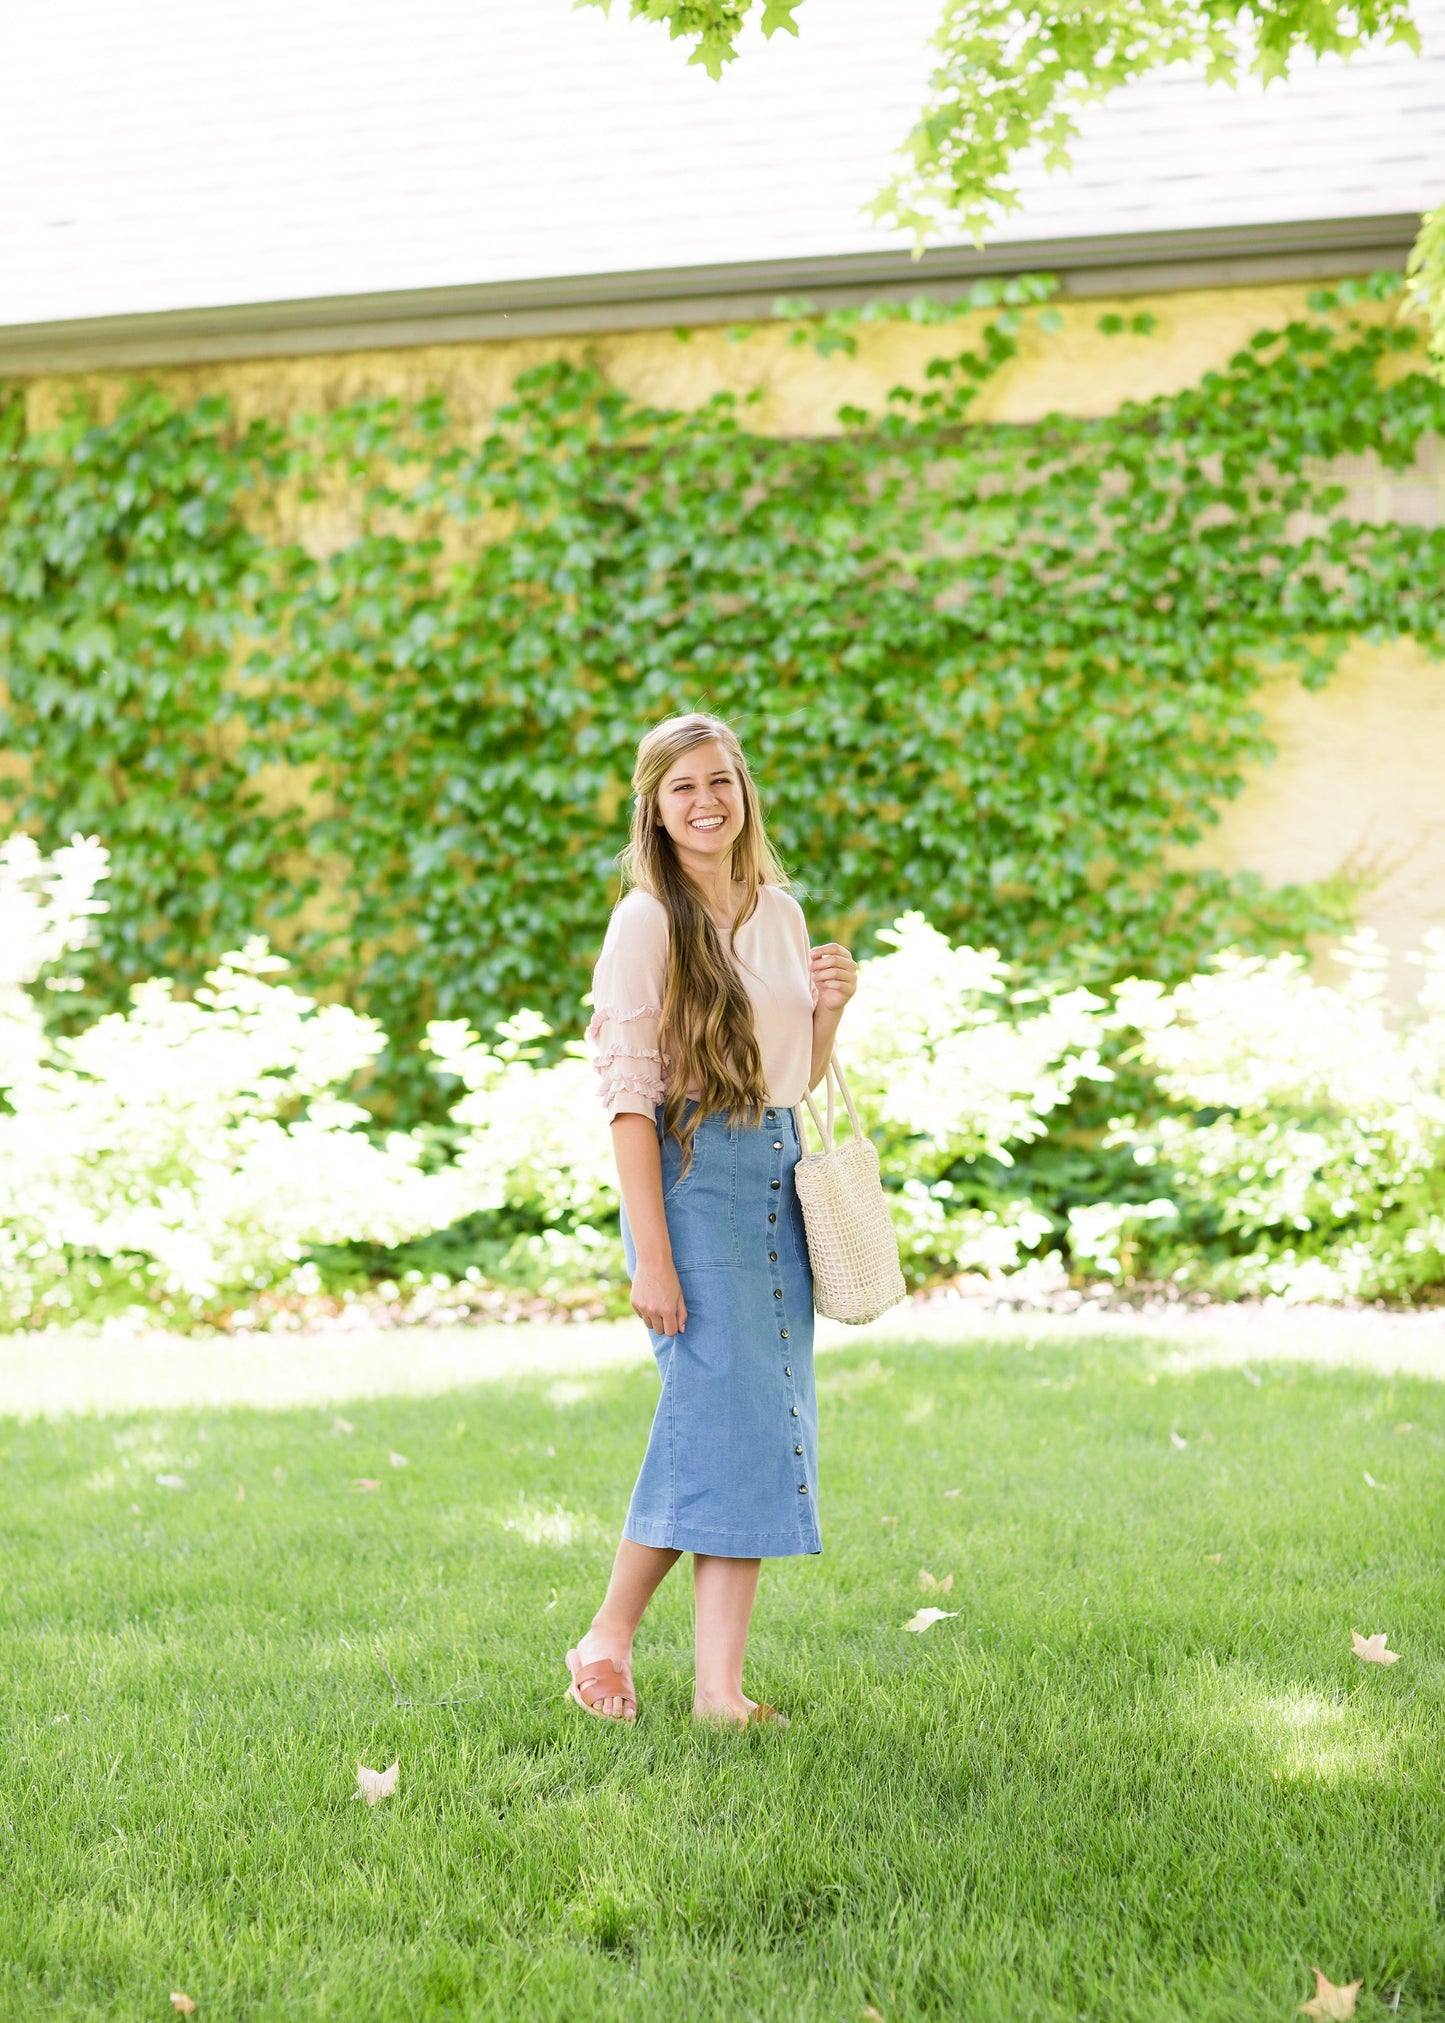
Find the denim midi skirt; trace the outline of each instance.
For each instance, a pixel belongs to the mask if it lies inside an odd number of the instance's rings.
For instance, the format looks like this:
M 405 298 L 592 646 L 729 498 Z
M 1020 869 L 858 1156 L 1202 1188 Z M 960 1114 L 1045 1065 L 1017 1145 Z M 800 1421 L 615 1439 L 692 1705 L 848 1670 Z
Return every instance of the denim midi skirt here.
M 694 1133 L 692 1170 L 680 1181 L 681 1152 L 675 1137 L 663 1137 L 661 1104 L 654 1110 L 661 1151 L 664 1203 L 671 1248 L 687 1308 L 685 1328 L 674 1336 L 648 1330 L 661 1378 L 661 1393 L 623 1531 L 626 1538 L 645 1545 L 742 1558 L 801 1555 L 821 1551 L 817 1496 L 817 1416 L 813 1361 L 813 1286 L 802 1213 L 792 1177 L 801 1152 L 794 1113 L 788 1106 L 768 1107 L 761 1127 L 732 1129 L 724 1112 L 707 1115 Z M 636 1275 L 636 1249 L 623 1205 L 620 1227 L 629 1274 Z

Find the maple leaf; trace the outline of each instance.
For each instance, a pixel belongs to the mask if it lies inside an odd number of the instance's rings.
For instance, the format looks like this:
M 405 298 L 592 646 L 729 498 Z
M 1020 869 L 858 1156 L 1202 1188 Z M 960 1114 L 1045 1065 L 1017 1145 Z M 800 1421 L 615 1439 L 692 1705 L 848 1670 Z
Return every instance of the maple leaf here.
M 408 1457 L 392 1450 L 389 1454 L 389 1463 L 395 1470 L 409 1466 Z
M 176 2011 L 183 2014 L 190 2014 L 194 2012 L 197 2006 L 195 2001 L 184 1991 L 175 1990 L 170 1993 L 170 2002 Z
M 1362 1985 L 1362 1980 L 1336 1986 L 1315 1966 L 1316 1992 L 1315 1998 L 1300 2004 L 1300 2012 L 1328 2019 L 1346 2019 L 1354 2017 L 1358 1992 Z
M 953 1577 L 951 1573 L 941 1578 L 937 1578 L 928 1570 L 920 1568 L 918 1576 L 919 1586 L 924 1592 L 933 1591 L 944 1593 L 951 1592 L 953 1585 Z
M 1391 1665 L 1399 1660 L 1400 1653 L 1387 1650 L 1388 1632 L 1377 1633 L 1366 1639 L 1356 1631 L 1352 1631 L 1354 1653 L 1364 1661 Z
M 396 1792 L 399 1772 L 399 1758 L 384 1771 L 378 1772 L 358 1763 L 357 1772 L 358 1789 L 369 1805 L 374 1805 L 381 1799 L 392 1795 Z
M 381 1484 L 379 1480 L 370 1478 L 358 1478 L 352 1482 L 351 1486 L 354 1491 L 363 1492 L 370 1492 L 379 1490 Z
M 922 1633 L 938 1621 L 959 1615 L 959 1611 L 945 1611 L 936 1607 L 928 1606 L 919 1609 L 913 1617 L 902 1626 L 906 1631 Z

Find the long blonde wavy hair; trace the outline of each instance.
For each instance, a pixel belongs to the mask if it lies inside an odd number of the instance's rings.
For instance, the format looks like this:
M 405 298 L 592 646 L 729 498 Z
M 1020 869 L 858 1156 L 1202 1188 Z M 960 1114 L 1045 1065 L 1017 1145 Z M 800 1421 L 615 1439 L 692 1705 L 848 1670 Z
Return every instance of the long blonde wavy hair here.
M 759 885 L 791 883 L 766 835 L 757 793 L 739 741 L 729 725 L 708 713 L 693 712 L 658 722 L 640 741 L 632 778 L 634 801 L 630 838 L 619 858 L 624 890 L 636 886 L 650 892 L 666 909 L 669 932 L 668 975 L 661 1012 L 659 1049 L 670 1065 L 662 1126 L 683 1148 L 679 1178 L 690 1170 L 695 1129 L 707 1114 L 726 1110 L 731 1127 L 760 1125 L 767 1095 L 750 997 L 723 945 L 702 893 L 682 865 L 659 813 L 660 787 L 675 761 L 698 745 L 715 739 L 724 747 L 740 781 L 744 822 L 731 854 L 730 875 L 746 887 L 734 920 L 734 932 L 755 911 Z M 700 1090 L 697 1108 L 683 1124 L 686 1091 L 695 1082 Z

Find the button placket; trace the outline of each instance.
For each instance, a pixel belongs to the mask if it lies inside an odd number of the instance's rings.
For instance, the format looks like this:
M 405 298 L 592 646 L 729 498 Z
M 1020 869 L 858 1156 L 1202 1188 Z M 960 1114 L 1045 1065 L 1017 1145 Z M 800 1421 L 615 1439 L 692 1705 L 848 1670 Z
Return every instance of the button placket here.
M 796 1386 L 791 1363 L 785 1360 L 783 1365 L 785 1424 L 794 1459 L 796 1490 L 801 1497 L 807 1497 L 811 1492 L 804 1473 L 804 1447 L 797 1437 L 801 1415 L 797 1401 Z M 785 1359 L 789 1354 L 790 1331 L 779 1254 L 774 1247 L 776 1237 L 769 1235 L 767 1255 L 772 1283 L 771 1289 L 782 1352 Z M 771 1166 L 769 1186 L 771 1192 L 781 1192 L 782 1155 L 786 1147 L 783 1140 L 774 1138 L 771 1142 Z M 778 1222 L 776 1210 L 769 1212 L 767 1220 L 770 1227 Z M 773 1124 L 776 1113 L 769 1110 L 766 1121 Z

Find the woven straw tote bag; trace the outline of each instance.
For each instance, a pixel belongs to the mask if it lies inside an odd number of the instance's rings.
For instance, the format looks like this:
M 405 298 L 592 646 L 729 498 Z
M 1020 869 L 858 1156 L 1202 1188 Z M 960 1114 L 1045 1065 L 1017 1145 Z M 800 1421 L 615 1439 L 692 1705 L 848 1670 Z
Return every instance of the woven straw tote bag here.
M 863 1132 L 841 1065 L 834 1055 L 827 1067 L 827 1126 L 820 1119 L 810 1092 L 803 1097 L 823 1144 L 821 1153 L 802 1153 L 794 1169 L 794 1181 L 804 1219 L 814 1283 L 814 1303 L 817 1313 L 840 1322 L 862 1324 L 874 1319 L 906 1297 L 896 1235 L 886 1207 L 877 1148 Z M 853 1134 L 848 1142 L 834 1143 L 834 1080 L 847 1106 Z M 801 1106 L 794 1106 L 800 1149 L 806 1144 Z

